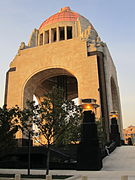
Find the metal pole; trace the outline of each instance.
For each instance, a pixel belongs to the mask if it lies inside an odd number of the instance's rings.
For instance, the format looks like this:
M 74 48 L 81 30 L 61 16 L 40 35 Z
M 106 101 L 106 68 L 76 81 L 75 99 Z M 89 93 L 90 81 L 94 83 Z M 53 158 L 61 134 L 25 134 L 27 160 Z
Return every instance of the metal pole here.
M 30 147 L 31 143 L 30 142 L 31 138 L 30 140 L 30 133 L 29 131 L 28 138 L 28 175 L 30 175 L 30 163 L 31 159 L 30 154 Z

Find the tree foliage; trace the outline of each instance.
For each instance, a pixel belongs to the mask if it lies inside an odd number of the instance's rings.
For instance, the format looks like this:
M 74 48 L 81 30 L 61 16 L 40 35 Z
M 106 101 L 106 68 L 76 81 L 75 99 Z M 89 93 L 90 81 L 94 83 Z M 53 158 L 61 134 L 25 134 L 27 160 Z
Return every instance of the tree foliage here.
M 33 129 L 33 125 L 36 121 L 38 117 L 37 115 L 39 114 L 36 113 L 38 109 L 38 105 L 37 104 L 36 106 L 34 101 L 27 101 L 27 108 L 25 108 L 22 110 L 20 110 L 20 128 L 22 131 L 24 136 L 25 134 L 26 138 L 30 135 L 31 139 L 33 137 L 35 133 Z
M 18 122 L 19 112 L 19 108 L 20 107 L 16 106 L 12 108 L 7 108 L 7 105 L 5 105 L 1 108 L 0 106 L 0 152 L 2 153 L 10 149 L 14 146 L 16 145 L 15 136 L 15 135 L 18 130 Z
M 71 141 L 76 141 L 78 140 L 80 135 L 80 131 L 78 131 L 80 126 L 80 122 L 81 112 L 79 107 L 75 105 L 73 101 L 63 99 L 63 93 L 61 89 L 59 88 L 54 87 L 52 91 L 45 94 L 45 97 L 39 106 L 39 111 L 38 109 L 39 116 L 38 120 L 36 123 L 37 127 L 39 128 L 40 132 L 45 138 L 47 140 L 47 144 L 64 144 L 71 143 Z
M 46 174 L 48 174 L 49 170 L 49 159 L 50 145 L 53 144 L 63 144 L 72 143 L 78 141 L 80 138 L 80 133 L 81 115 L 82 115 L 80 107 L 76 106 L 74 102 L 69 100 L 65 100 L 63 97 L 63 90 L 59 88 L 55 87 L 53 87 L 52 91 L 50 91 L 45 94 L 43 99 L 41 103 L 37 105 L 32 101 L 32 102 L 28 101 L 27 104 L 28 107 L 22 111 L 22 115 L 21 119 L 23 128 L 28 129 L 29 125 L 31 130 L 32 128 L 32 123 L 34 123 L 37 127 L 40 135 L 42 135 L 46 141 L 46 142 L 41 141 L 41 144 L 46 144 L 48 149 L 47 162 L 47 170 Z M 34 132 L 32 131 L 32 132 L 34 136 Z
M 35 133 L 32 127 L 34 123 L 37 127 L 39 132 L 39 134 L 43 135 L 46 140 L 46 144 L 63 144 L 74 143 L 80 139 L 80 126 L 82 117 L 81 108 L 74 103 L 73 101 L 69 100 L 64 100 L 63 95 L 63 90 L 59 88 L 53 87 L 52 91 L 46 93 L 40 104 L 36 105 L 34 101 L 27 101 L 27 108 L 26 108 L 21 111 L 21 120 L 22 128 L 25 134 L 27 135 L 29 131 L 30 131 L 33 136 Z

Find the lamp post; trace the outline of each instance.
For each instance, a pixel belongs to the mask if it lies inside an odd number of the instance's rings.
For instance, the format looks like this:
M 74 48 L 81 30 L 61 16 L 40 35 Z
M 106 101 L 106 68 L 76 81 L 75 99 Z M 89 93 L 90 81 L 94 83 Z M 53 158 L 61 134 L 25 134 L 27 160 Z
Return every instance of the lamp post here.
M 119 119 L 118 118 L 118 112 L 116 111 L 114 111 L 110 113 L 110 117 L 113 118 Z
M 96 104 L 96 100 L 94 99 L 82 99 L 82 101 L 81 105 L 83 109 L 83 121 L 81 129 L 81 140 L 78 149 L 77 160 L 78 158 L 78 170 L 100 170 L 102 167 L 101 152 L 99 146 L 97 131 L 97 126 L 95 122 L 95 118 L 96 108 L 100 106 Z
M 120 136 L 118 124 L 117 125 L 118 117 L 118 112 L 116 111 L 114 111 L 110 113 L 111 125 L 111 130 L 110 139 L 111 141 L 116 143 L 116 146 L 120 146 L 121 144 Z
M 99 106 L 100 105 L 96 104 L 96 100 L 94 99 L 82 99 L 81 102 L 81 106 L 84 112 L 85 111 L 89 111 L 90 110 L 96 114 L 96 110 Z

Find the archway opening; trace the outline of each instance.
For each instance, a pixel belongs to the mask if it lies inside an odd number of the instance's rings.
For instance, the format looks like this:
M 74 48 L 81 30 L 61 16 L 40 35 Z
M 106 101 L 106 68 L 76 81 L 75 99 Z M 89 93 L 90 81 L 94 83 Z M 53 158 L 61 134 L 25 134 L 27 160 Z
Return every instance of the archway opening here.
M 63 89 L 64 95 L 63 97 L 64 99 L 75 100 L 75 103 L 77 103 L 78 93 L 78 85 L 76 77 L 74 76 L 66 70 L 64 69 L 56 68 L 52 68 L 54 69 L 50 69 L 42 71 L 41 71 L 32 76 L 27 82 L 24 89 L 24 99 L 23 97 L 24 104 L 24 108 L 26 105 L 26 101 L 28 100 L 33 101 L 31 100 L 36 100 L 37 102 L 35 103 L 40 103 L 45 96 L 46 93 L 52 90 L 53 87 L 61 87 L 59 88 Z M 37 132 L 37 138 L 35 139 L 41 138 L 43 138 L 38 136 L 38 130 L 36 126 L 34 124 L 33 127 Z M 33 145 L 41 145 L 37 142 L 39 141 L 34 140 L 33 143 Z
M 44 80 L 35 90 L 35 93 L 34 94 L 38 100 L 40 102 L 45 93 L 51 91 L 54 86 L 62 89 L 64 94 L 63 93 L 63 98 L 66 99 L 70 99 L 70 100 L 74 99 L 78 97 L 78 92 L 77 81 L 75 77 L 68 75 L 57 75 L 59 76 L 54 76 Z
M 114 80 L 111 76 L 111 88 L 112 102 L 112 111 L 118 111 L 119 113 L 119 107 L 118 94 L 116 85 Z
M 23 105 L 24 108 L 26 105 L 26 101 L 29 100 L 33 101 L 33 99 L 34 94 L 37 99 L 39 103 L 46 92 L 51 90 L 53 86 L 56 86 L 62 88 L 64 92 L 64 98 L 66 99 L 70 99 L 70 100 L 74 99 L 78 97 L 78 85 L 76 77 L 66 70 L 61 68 L 53 68 L 45 70 L 44 70 L 37 73 L 32 76 L 27 82 L 24 88 Z
M 116 85 L 115 81 L 113 77 L 111 77 L 110 84 L 111 84 L 111 88 L 112 102 L 112 106 L 111 111 L 119 113 L 118 114 L 118 118 L 117 122 L 119 127 L 119 130 L 122 136 L 122 129 L 121 114 L 120 103 L 119 98 L 118 89 Z

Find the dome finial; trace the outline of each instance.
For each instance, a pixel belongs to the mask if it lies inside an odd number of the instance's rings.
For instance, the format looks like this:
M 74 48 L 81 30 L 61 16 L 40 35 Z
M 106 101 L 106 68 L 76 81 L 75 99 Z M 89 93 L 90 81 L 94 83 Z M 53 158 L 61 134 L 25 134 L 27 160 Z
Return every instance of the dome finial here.
M 65 11 L 71 11 L 70 7 L 63 7 L 65 8 L 61 8 L 60 12 Z

